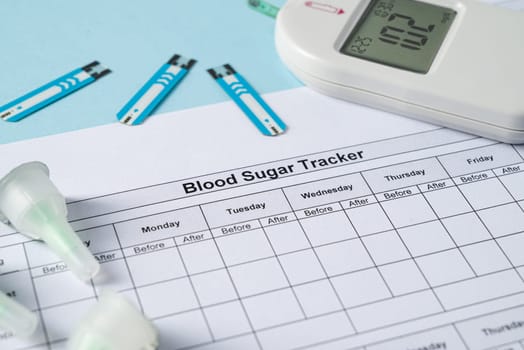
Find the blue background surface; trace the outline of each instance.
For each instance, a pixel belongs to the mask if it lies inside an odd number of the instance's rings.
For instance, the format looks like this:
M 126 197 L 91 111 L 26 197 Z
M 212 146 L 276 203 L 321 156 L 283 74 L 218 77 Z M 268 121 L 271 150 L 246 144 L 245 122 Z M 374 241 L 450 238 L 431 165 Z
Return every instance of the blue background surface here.
M 227 96 L 211 78 L 205 70 L 230 62 L 261 94 L 300 86 L 299 82 L 283 66 L 274 48 L 274 20 L 249 8 L 244 0 L 98 0 L 86 1 L 56 0 L 1 0 L 0 40 L 1 44 L 0 67 L 0 106 L 72 70 L 97 60 L 114 72 L 92 84 L 16 123 L 0 122 L 0 144 L 116 122 L 116 114 L 152 74 L 175 53 L 198 60 L 192 71 L 154 113 L 163 113 L 228 100 Z M 282 6 L 286 0 L 272 0 L 273 5 Z

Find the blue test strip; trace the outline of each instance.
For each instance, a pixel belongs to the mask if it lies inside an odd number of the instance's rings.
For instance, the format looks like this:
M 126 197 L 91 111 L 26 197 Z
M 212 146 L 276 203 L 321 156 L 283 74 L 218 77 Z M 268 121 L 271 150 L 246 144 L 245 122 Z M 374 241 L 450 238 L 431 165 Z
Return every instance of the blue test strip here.
M 179 55 L 174 55 L 169 61 L 160 67 L 160 68 L 116 115 L 120 122 L 127 125 L 137 125 L 142 123 L 171 91 L 181 81 L 196 62 L 194 59 L 188 59 Z
M 112 71 L 103 67 L 97 60 L 85 66 L 77 69 L 51 82 L 40 87 L 13 101 L 8 103 L 0 108 L 0 118 L 9 122 L 16 122 L 24 118 L 42 108 L 84 87 Z
M 208 70 L 209 74 L 215 79 L 222 88 L 241 109 L 257 128 L 266 136 L 276 136 L 284 133 L 287 127 L 284 123 L 278 116 L 267 104 L 248 82 L 239 74 L 235 71 L 231 65 L 225 63 L 225 65 Z

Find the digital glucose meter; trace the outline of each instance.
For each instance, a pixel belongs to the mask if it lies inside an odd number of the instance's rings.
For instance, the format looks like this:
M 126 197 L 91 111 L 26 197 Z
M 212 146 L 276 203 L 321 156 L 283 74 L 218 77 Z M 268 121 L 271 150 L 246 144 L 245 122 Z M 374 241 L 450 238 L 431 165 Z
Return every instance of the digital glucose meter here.
M 325 94 L 509 143 L 524 143 L 524 13 L 509 10 L 472 0 L 323 0 L 317 1 L 289 0 L 278 14 L 276 28 L 276 46 L 281 58 L 293 73 L 307 85 Z

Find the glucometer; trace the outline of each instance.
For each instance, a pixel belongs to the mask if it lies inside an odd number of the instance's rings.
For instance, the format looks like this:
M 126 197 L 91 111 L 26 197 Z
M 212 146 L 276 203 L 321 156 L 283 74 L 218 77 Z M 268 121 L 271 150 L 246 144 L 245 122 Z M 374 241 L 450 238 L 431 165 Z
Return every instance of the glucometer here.
M 524 143 L 524 30 L 524 12 L 517 12 L 472 0 L 333 0 L 317 1 L 289 0 L 278 14 L 276 28 L 276 46 L 281 59 L 295 75 L 307 85 L 321 93 L 508 143 Z

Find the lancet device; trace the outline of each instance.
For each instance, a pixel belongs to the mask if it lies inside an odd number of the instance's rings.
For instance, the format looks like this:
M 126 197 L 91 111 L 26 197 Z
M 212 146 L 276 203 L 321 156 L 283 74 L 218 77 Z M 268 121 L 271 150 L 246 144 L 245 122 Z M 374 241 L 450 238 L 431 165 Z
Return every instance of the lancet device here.
M 524 47 L 521 36 L 524 31 L 524 12 L 518 12 L 473 0 L 334 0 L 316 1 L 290 0 L 280 9 L 276 25 L 276 46 L 281 59 L 295 75 L 307 85 L 320 92 L 328 95 L 509 143 L 524 143 Z
M 0 221 L 8 223 L 21 233 L 25 234 L 34 239 L 40 239 L 46 242 L 49 246 L 63 261 L 78 278 L 85 281 L 96 275 L 99 270 L 99 264 L 74 231 L 67 220 L 67 209 L 64 198 L 49 178 L 49 170 L 45 164 L 38 162 L 29 162 L 21 165 L 13 170 L 0 180 Z
M 16 122 L 22 119 L 44 107 L 84 87 L 109 73 L 110 70 L 102 66 L 97 60 L 83 67 L 78 68 L 63 76 L 46 84 L 3 106 L 0 106 L 0 118 L 9 122 Z
M 0 291 L 0 329 L 11 331 L 17 336 L 26 338 L 32 335 L 35 331 L 38 325 L 38 319 L 36 315 Z
M 149 320 L 144 317 L 141 313 L 122 296 L 113 292 L 103 292 L 98 302 L 81 321 L 74 331 L 68 343 L 68 349 L 74 350 L 153 350 L 157 348 L 159 344 L 158 339 L 158 333 Z

